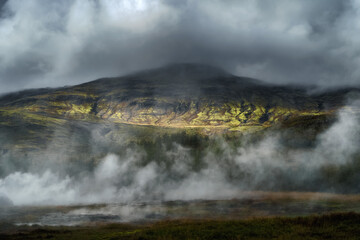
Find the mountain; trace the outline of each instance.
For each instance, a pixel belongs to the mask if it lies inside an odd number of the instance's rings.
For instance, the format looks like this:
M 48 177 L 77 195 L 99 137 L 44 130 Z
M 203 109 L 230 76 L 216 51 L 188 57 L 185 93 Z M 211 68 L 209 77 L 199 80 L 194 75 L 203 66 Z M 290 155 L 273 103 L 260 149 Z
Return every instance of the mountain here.
M 345 104 L 350 93 L 359 92 L 357 88 L 349 88 L 324 92 L 320 94 L 309 94 L 304 87 L 271 85 L 255 79 L 235 76 L 215 67 L 196 64 L 173 64 L 164 67 L 137 72 L 129 75 L 113 78 L 104 78 L 75 86 L 50 89 L 34 89 L 3 95 L 0 99 L 0 127 L 3 151 L 7 151 L 7 146 L 14 146 L 27 151 L 34 148 L 38 148 L 49 142 L 54 135 L 64 136 L 63 141 L 66 142 L 66 132 L 80 132 L 86 140 L 87 136 L 83 128 L 92 128 L 96 125 L 113 126 L 101 129 L 105 135 L 114 128 L 123 130 L 125 126 L 130 127 L 132 132 L 137 131 L 145 131 L 146 125 L 156 132 L 164 131 L 193 130 L 206 135 L 214 133 L 235 132 L 246 132 L 281 126 L 299 126 L 304 129 L 309 125 L 321 125 L 332 119 L 336 110 Z

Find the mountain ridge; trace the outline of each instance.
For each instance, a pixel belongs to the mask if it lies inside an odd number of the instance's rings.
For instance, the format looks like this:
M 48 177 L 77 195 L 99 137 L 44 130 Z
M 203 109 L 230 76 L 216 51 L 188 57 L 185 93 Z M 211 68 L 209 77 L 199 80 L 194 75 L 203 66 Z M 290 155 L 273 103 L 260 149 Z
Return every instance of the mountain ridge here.
M 353 88 L 339 90 L 313 95 L 308 94 L 305 88 L 267 84 L 255 79 L 235 76 L 221 69 L 205 65 L 193 64 L 172 64 L 164 67 L 136 72 L 122 77 L 97 79 L 93 81 L 69 87 L 26 90 L 22 92 L 8 94 L 0 97 L 0 123 L 4 126 L 4 119 L 15 115 L 19 118 L 38 119 L 42 117 L 47 117 L 55 121 L 68 121 L 75 120 L 97 122 L 106 121 L 129 124 L 181 128 L 217 128 L 234 131 L 241 131 L 251 128 L 266 128 L 287 120 L 298 117 L 330 115 L 346 103 L 346 95 L 352 92 L 359 92 L 359 89 Z
M 217 138 L 230 140 L 231 144 L 239 145 L 243 136 L 247 139 L 265 136 L 268 131 L 280 130 L 284 140 L 289 145 L 297 147 L 308 147 L 315 143 L 317 135 L 329 127 L 336 119 L 338 110 L 346 104 L 348 95 L 353 92 L 359 93 L 358 89 L 345 89 L 313 95 L 307 93 L 306 89 L 294 87 L 270 85 L 244 78 L 222 73 L 216 70 L 218 74 L 202 77 L 203 67 L 195 74 L 191 71 L 176 75 L 176 68 L 169 72 L 166 67 L 116 78 L 107 78 L 69 87 L 26 90 L 0 97 L 0 177 L 15 171 L 43 168 L 47 162 L 58 168 L 65 168 L 70 172 L 79 167 L 87 169 L 95 165 L 109 152 L 125 154 L 128 148 L 144 148 L 148 159 L 157 159 L 163 154 L 162 150 L 164 146 L 171 147 L 174 142 L 193 150 L 194 156 L 201 153 L 201 149 L 208 147 L 217 147 Z M 184 81 L 184 77 L 196 79 Z

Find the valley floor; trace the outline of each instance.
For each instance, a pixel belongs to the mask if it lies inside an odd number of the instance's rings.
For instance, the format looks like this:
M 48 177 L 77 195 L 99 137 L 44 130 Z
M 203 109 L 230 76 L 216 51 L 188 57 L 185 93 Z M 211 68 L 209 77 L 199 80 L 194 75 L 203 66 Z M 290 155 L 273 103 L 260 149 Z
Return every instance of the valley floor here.
M 112 224 L 70 227 L 41 227 L 37 226 L 29 227 L 17 227 L 11 226 L 5 231 L 6 226 L 2 226 L 2 232 L 0 235 L 0 239 L 359 239 L 360 233 L 360 214 L 356 213 L 334 213 L 325 215 L 315 215 L 303 217 L 278 217 L 256 218 L 245 220 L 194 220 L 188 219 L 164 221 L 148 224 L 139 225 L 129 224 Z

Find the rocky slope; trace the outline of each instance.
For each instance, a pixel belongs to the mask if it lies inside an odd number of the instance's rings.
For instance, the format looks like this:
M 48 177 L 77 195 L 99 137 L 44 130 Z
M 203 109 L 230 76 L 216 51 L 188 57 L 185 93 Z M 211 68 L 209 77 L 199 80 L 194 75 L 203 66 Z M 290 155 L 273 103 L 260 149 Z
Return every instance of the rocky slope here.
M 350 88 L 313 95 L 308 94 L 306 89 L 300 87 L 272 85 L 253 79 L 231 75 L 220 69 L 205 65 L 189 64 L 175 64 L 161 68 L 144 71 L 121 77 L 101 79 L 75 86 L 52 89 L 34 89 L 5 95 L 0 98 L 0 139 L 3 149 L 10 145 L 26 149 L 36 148 L 49 142 L 54 135 L 63 136 L 65 143 L 69 132 L 79 132 L 85 140 L 88 134 L 85 130 L 99 124 L 113 126 L 100 130 L 105 134 L 116 129 L 120 131 L 125 126 L 130 126 L 132 132 L 136 131 L 145 132 L 144 128 L 139 130 L 138 126 L 164 127 L 171 129 L 196 129 L 205 134 L 217 132 L 244 132 L 282 125 L 306 127 L 310 124 L 322 124 L 331 119 L 337 109 L 343 106 L 350 94 L 360 90 Z M 163 128 L 151 129 L 161 132 Z
M 1 125 L 14 123 L 6 119 L 17 115 L 17 117 L 34 121 L 47 121 L 60 124 L 68 120 L 77 120 L 94 122 L 107 121 L 139 125 L 148 125 L 180 128 L 189 127 L 221 128 L 238 131 L 251 127 L 268 127 L 277 122 L 300 116 L 317 116 L 331 113 L 344 103 L 346 94 L 357 89 L 346 89 L 315 95 L 308 95 L 305 89 L 298 87 L 268 85 L 254 79 L 234 76 L 214 67 L 190 64 L 177 64 L 158 69 L 149 70 L 118 78 L 106 78 L 75 86 L 55 89 L 45 89 L 31 90 L 5 95 L 0 98 Z

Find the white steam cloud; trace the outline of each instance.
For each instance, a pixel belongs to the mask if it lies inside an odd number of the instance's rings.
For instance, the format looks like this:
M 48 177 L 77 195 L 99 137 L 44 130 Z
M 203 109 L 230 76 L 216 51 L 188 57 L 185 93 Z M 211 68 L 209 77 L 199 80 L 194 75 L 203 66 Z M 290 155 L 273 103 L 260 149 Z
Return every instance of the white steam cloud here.
M 135 201 L 142 202 L 158 200 L 224 199 L 241 196 L 241 191 L 254 190 L 261 188 L 276 190 L 281 188 L 296 189 L 309 183 L 316 190 L 332 191 L 331 180 L 329 186 L 315 185 L 321 171 L 341 168 L 351 164 L 359 150 L 360 134 L 359 115 L 357 111 L 359 103 L 355 103 L 340 110 L 337 121 L 328 129 L 318 136 L 316 146 L 303 149 L 287 149 L 281 142 L 280 136 L 276 134 L 270 134 L 261 141 L 245 143 L 233 151 L 226 141 L 221 141 L 219 145 L 222 153 L 218 155 L 209 150 L 201 158 L 200 167 L 194 168 L 194 160 L 190 153 L 190 149 L 174 143 L 171 149 L 166 150 L 166 162 L 154 160 L 144 164 L 142 160 L 145 152 L 138 149 L 128 149 L 124 156 L 109 154 L 99 162 L 93 171 L 74 176 L 60 174 L 53 169 L 49 169 L 41 173 L 19 172 L 11 173 L 0 180 L 0 196 L 6 196 L 16 205 L 37 205 L 48 204 L 53 205 L 83 203 L 126 203 Z

